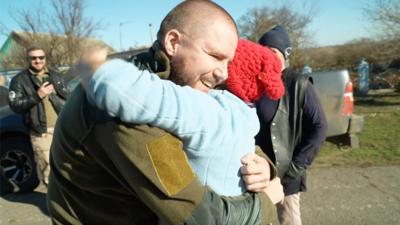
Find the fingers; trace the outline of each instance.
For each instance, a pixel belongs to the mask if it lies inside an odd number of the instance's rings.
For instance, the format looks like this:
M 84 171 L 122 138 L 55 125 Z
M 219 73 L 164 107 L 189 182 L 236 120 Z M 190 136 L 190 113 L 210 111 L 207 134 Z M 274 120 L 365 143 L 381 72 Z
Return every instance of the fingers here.
M 45 92 L 47 93 L 51 93 L 54 89 L 54 86 L 47 81 L 45 82 L 44 82 L 40 88 Z
M 253 171 L 251 170 L 246 169 L 248 168 L 242 167 L 246 174 L 243 174 L 242 177 L 245 183 L 247 190 L 255 192 L 258 192 L 267 187 L 269 183 L 270 176 L 269 171 L 265 170 L 265 167 L 259 167 L 259 169 L 253 170 L 254 172 L 250 172 Z
M 46 86 L 46 91 L 47 95 L 48 95 L 54 92 L 55 90 L 54 91 L 54 86 L 53 85 L 50 85 Z
M 262 181 L 264 182 L 253 183 L 255 184 L 246 185 L 247 192 L 248 191 L 253 192 L 261 192 L 265 190 L 267 187 L 268 189 L 268 181 Z
M 257 192 L 263 191 L 268 185 L 270 177 L 270 168 L 268 162 L 263 158 L 255 154 L 251 153 L 244 156 L 240 161 L 244 164 L 241 168 L 241 173 L 245 184 L 248 191 Z
M 263 158 L 254 153 L 249 153 L 247 154 L 241 158 L 241 163 L 244 165 L 249 164 L 247 163 L 253 162 L 257 164 L 258 163 L 266 162 L 267 161 Z
M 107 48 L 103 47 L 96 47 L 89 49 L 84 52 L 78 62 L 74 67 L 73 71 L 81 76 L 81 83 L 84 89 L 87 89 L 88 84 L 94 73 L 97 69 L 99 67 L 104 63 L 105 63 L 107 58 L 108 52 Z
M 84 51 L 81 57 L 80 62 L 81 63 L 88 65 L 91 70 L 94 71 L 103 63 L 106 61 L 108 52 L 107 48 L 103 47 L 97 47 L 99 46 L 86 50 L 85 53 Z
M 257 175 L 264 174 L 266 179 L 269 180 L 270 172 L 270 167 L 267 161 L 263 158 L 253 153 L 250 153 L 242 157 L 241 161 L 243 165 L 241 168 L 241 171 L 242 175 Z
M 37 95 L 38 94 L 40 98 L 44 98 L 45 97 L 51 93 L 54 92 L 54 86 L 47 81 L 45 82 L 41 85 L 37 91 Z
M 245 164 L 241 167 L 241 171 L 243 175 L 247 175 L 263 173 L 268 172 L 269 174 L 269 168 L 270 168 L 268 163 L 266 160 L 262 160 L 258 162 L 251 161 Z

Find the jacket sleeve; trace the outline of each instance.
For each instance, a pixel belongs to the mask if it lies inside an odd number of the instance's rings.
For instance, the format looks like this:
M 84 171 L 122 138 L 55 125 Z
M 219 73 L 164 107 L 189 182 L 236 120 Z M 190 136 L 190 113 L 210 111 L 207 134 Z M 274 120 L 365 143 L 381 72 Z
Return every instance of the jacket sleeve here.
M 24 113 L 28 111 L 33 107 L 41 102 L 41 99 L 36 92 L 32 95 L 28 95 L 24 90 L 21 83 L 19 79 L 13 79 L 10 84 L 9 93 L 9 105 L 12 110 L 17 113 Z M 20 77 L 15 77 L 18 78 Z
M 234 197 L 221 196 L 200 184 L 190 167 L 180 141 L 171 135 L 167 134 L 154 135 L 150 134 L 139 136 L 140 131 L 145 129 L 145 124 L 134 129 L 122 125 L 104 124 L 92 131 L 96 134 L 86 140 L 86 144 L 100 146 L 96 149 L 103 148 L 109 158 L 113 161 L 116 169 L 123 177 L 127 188 L 142 202 L 162 220 L 171 225 L 185 224 L 208 225 L 231 224 L 246 224 L 251 225 L 268 224 L 276 220 L 276 208 L 269 198 L 263 193 L 247 193 Z M 104 130 L 112 130 L 115 132 L 104 132 Z
M 295 147 L 294 152 L 292 163 L 295 163 L 290 167 L 294 167 L 292 169 L 302 170 L 310 166 L 319 151 L 322 144 L 326 137 L 327 125 L 326 117 L 319 100 L 313 85 L 309 84 L 306 89 L 304 102 L 303 106 L 302 125 L 302 135 L 301 142 Z
M 119 117 L 122 121 L 130 123 L 147 123 L 164 129 L 180 137 L 186 143 L 190 144 L 184 148 L 198 149 L 196 147 L 210 142 L 215 143 L 221 142 L 225 137 L 225 132 L 221 132 L 221 129 L 233 129 L 234 126 L 242 125 L 243 130 L 247 129 L 249 134 L 253 133 L 255 135 L 259 128 L 255 110 L 250 108 L 239 99 L 228 92 L 224 91 L 214 91 L 207 94 L 189 87 L 183 87 L 166 80 L 161 80 L 157 75 L 144 71 L 140 71 L 130 63 L 120 60 L 111 60 L 103 65 L 98 69 L 89 83 L 88 91 L 88 99 L 98 107 L 106 111 L 112 116 Z
M 241 196 L 235 197 L 227 197 L 219 196 L 211 190 L 207 190 L 204 195 L 203 201 L 198 206 L 196 209 L 186 221 L 185 224 L 189 225 L 194 224 L 198 225 L 202 224 L 206 225 L 233 224 L 241 224 L 245 225 L 258 224 L 273 224 L 276 220 L 276 210 L 275 206 L 265 194 L 246 193 Z
M 256 150 L 255 152 L 257 155 L 266 159 L 270 168 L 270 180 L 271 180 L 277 177 L 277 170 L 274 164 L 271 160 L 263 151 L 260 146 L 256 145 Z

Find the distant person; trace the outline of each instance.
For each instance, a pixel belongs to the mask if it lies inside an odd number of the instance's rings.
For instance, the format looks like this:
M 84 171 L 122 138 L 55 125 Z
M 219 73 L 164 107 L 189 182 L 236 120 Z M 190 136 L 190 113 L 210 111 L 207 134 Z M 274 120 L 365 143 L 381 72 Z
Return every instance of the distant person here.
M 312 72 L 312 68 L 307 64 L 305 64 L 304 68 L 303 66 L 302 74 L 305 75 L 310 75 Z
M 108 112 L 111 116 L 120 118 L 124 122 L 140 124 L 145 123 L 167 130 L 181 139 L 186 150 L 192 166 L 202 183 L 209 186 L 220 195 L 239 195 L 246 191 L 243 181 L 239 172 L 241 165 L 241 157 L 246 154 L 255 152 L 255 136 L 259 130 L 259 122 L 255 108 L 248 105 L 242 100 L 226 90 L 209 90 L 207 95 L 193 88 L 183 87 L 166 80 L 161 80 L 157 75 L 145 71 L 141 71 L 132 64 L 121 60 L 111 60 L 100 67 L 90 81 L 87 92 L 89 100 L 98 107 Z M 277 101 L 284 93 L 281 77 L 281 65 L 279 60 L 273 52 L 255 43 L 240 39 L 233 63 L 241 63 L 235 66 L 236 73 L 245 73 L 252 77 L 256 77 L 264 72 L 263 80 L 279 79 L 280 85 L 274 86 L 274 90 L 265 90 L 261 91 Z M 262 64 L 257 71 L 253 72 L 243 66 L 252 65 L 258 62 Z M 252 58 L 239 52 L 245 49 L 253 52 Z M 253 103 L 256 99 L 251 96 L 243 96 Z M 253 82 L 256 87 L 258 79 L 248 80 L 243 82 Z M 260 60 L 251 60 L 258 57 Z M 249 60 L 247 64 L 242 62 Z M 273 95 L 276 91 L 279 95 Z
M 369 65 L 365 58 L 362 58 L 358 66 L 358 90 L 359 94 L 363 95 L 367 95 L 367 94 L 369 90 Z
M 285 94 L 281 99 L 277 101 L 265 96 L 257 103 L 257 109 L 260 121 L 260 132 L 256 138 L 256 142 L 275 163 L 284 188 L 285 196 L 283 204 L 277 204 L 278 216 L 281 225 L 302 225 L 300 211 L 300 192 L 306 191 L 306 169 L 310 166 L 317 154 L 326 136 L 327 122 L 322 108 L 314 88 L 308 77 L 297 73 L 289 67 L 284 67 L 282 78 L 285 84 Z M 278 25 L 269 30 L 260 38 L 259 43 L 275 52 L 280 59 L 283 65 L 288 65 L 288 61 L 291 51 L 291 42 L 288 34 L 283 27 Z
M 12 110 L 17 113 L 23 114 L 25 123 L 30 132 L 36 163 L 37 163 L 38 175 L 41 181 L 46 185 L 48 184 L 48 178 L 50 170 L 49 159 L 49 154 L 51 142 L 53 136 L 53 132 L 57 117 L 63 106 L 68 93 L 62 77 L 56 71 L 48 69 L 46 65 L 46 55 L 43 49 L 37 46 L 31 46 L 26 51 L 26 60 L 29 64 L 28 68 L 22 71 L 12 78 L 9 89 L 9 105 Z
M 276 208 L 273 203 L 280 201 L 279 184 L 266 180 L 273 169 L 265 158 L 252 154 L 241 159 L 250 163 L 240 168 L 247 185 L 258 184 L 261 192 L 255 193 L 248 192 L 235 197 L 227 197 L 219 195 L 207 186 L 202 185 L 194 173 L 182 148 L 182 142 L 173 135 L 159 128 L 146 124 L 127 124 L 101 110 L 89 103 L 84 89 L 80 84 L 70 96 L 56 126 L 51 152 L 51 162 L 52 168 L 47 196 L 47 204 L 52 221 L 56 224 L 158 224 L 159 219 L 167 224 L 269 224 L 275 219 Z M 136 67 L 159 74 L 177 84 L 205 92 L 198 94 L 206 95 L 226 78 L 228 63 L 233 60 L 238 40 L 236 24 L 230 15 L 222 8 L 212 1 L 196 0 L 188 0 L 182 2 L 169 12 L 162 22 L 157 36 L 157 40 L 148 52 L 137 55 L 134 59 Z M 81 72 L 91 74 L 104 63 L 106 56 L 104 50 L 83 56 L 81 63 Z

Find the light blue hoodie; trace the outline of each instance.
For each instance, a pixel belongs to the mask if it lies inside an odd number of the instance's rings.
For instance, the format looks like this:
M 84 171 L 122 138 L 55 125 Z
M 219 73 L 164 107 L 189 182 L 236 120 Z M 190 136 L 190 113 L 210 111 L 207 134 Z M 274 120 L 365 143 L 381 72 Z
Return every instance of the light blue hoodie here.
M 88 92 L 88 98 L 91 103 L 104 110 L 114 117 L 119 117 L 122 121 L 130 123 L 149 124 L 167 130 L 180 138 L 187 153 L 191 165 L 202 183 L 209 186 L 220 195 L 239 195 L 245 191 L 244 184 L 239 171 L 241 166 L 240 160 L 246 153 L 255 152 L 255 145 L 254 136 L 259 132 L 259 122 L 255 108 L 251 108 L 237 97 L 227 91 L 219 90 L 210 90 L 208 94 L 194 89 L 188 86 L 179 86 L 168 80 L 161 80 L 156 74 L 152 74 L 147 71 L 141 71 L 132 64 L 121 60 L 116 59 L 107 62 L 98 69 L 89 83 Z

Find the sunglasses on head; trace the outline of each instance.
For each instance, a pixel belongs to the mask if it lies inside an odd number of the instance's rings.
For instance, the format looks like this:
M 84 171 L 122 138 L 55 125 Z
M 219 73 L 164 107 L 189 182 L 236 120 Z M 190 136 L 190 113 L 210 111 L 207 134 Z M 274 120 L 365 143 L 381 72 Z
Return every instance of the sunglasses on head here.
M 47 57 L 43 56 L 29 56 L 29 59 L 33 61 L 34 60 L 38 59 L 43 60 Z

